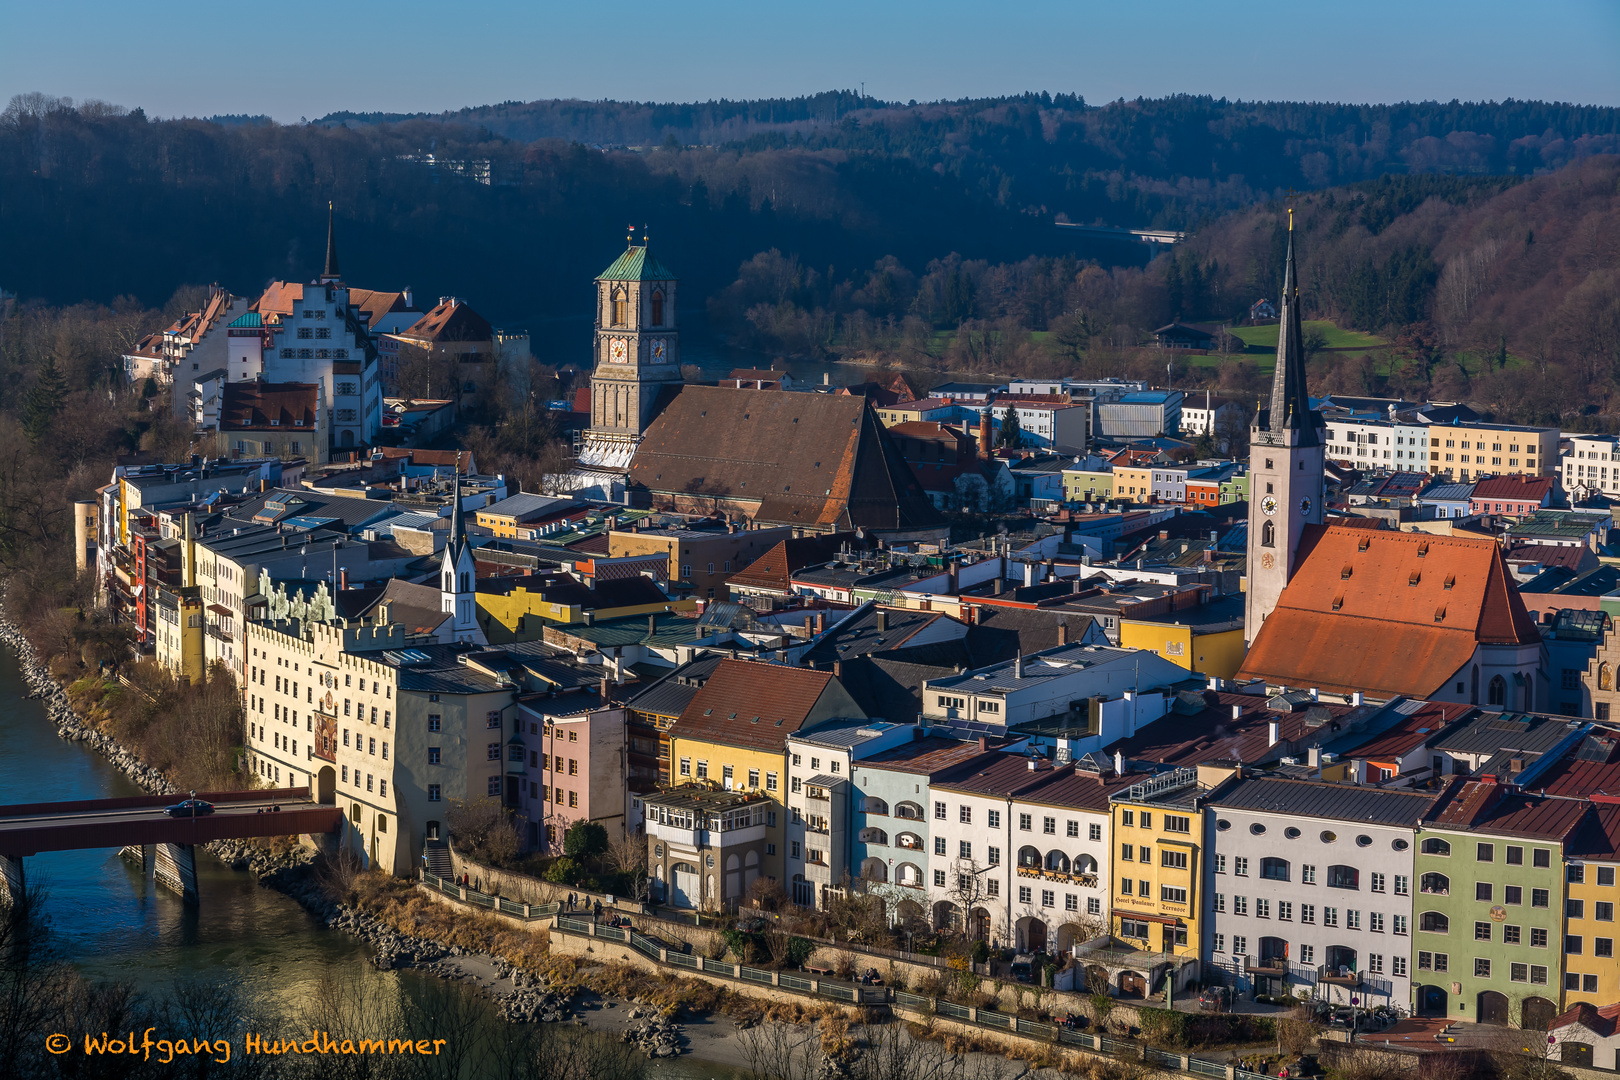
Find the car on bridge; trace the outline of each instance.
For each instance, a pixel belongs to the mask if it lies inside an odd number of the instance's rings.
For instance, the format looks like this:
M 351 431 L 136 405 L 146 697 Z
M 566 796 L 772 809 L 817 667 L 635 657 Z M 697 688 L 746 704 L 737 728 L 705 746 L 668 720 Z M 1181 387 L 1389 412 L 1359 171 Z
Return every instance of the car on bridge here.
M 177 804 L 165 807 L 163 811 L 166 815 L 173 817 L 196 817 L 211 814 L 216 810 L 213 804 L 199 799 L 191 798 Z

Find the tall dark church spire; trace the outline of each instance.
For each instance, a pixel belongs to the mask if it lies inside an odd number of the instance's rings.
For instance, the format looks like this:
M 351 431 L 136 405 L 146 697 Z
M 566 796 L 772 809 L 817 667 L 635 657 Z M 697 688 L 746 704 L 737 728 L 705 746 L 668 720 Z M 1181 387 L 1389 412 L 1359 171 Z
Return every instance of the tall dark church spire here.
M 332 203 L 329 201 L 328 232 L 325 264 L 322 276 L 322 281 L 336 281 L 340 280 L 339 264 L 336 250 Z
M 1293 210 L 1290 206 L 1287 252 L 1280 316 L 1279 338 L 1267 429 L 1275 434 L 1296 428 L 1299 432 L 1298 446 L 1319 446 L 1318 428 L 1320 421 L 1311 411 L 1308 394 L 1294 249 Z

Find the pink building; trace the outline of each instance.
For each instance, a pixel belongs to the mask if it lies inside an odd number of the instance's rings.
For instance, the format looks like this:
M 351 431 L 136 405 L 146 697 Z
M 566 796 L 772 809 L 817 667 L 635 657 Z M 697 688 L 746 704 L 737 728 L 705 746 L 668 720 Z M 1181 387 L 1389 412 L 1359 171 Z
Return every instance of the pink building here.
M 636 822 L 628 820 L 626 709 L 596 707 L 567 711 L 571 699 L 532 695 L 519 702 L 520 727 L 528 759 L 520 806 L 528 821 L 528 846 L 537 851 L 560 852 L 564 833 L 573 823 L 588 820 L 605 826 L 612 840 L 635 828 Z

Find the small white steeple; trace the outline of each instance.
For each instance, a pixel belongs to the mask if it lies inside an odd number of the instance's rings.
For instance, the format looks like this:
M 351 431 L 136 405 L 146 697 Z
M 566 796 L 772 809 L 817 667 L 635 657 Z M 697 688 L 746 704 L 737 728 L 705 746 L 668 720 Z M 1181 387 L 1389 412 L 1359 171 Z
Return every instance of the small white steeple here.
M 449 625 L 441 630 L 441 640 L 465 641 L 485 645 L 487 639 L 477 621 L 476 572 L 473 549 L 465 532 L 459 469 L 454 477 L 450 533 L 441 558 L 440 582 L 442 611 L 451 617 Z

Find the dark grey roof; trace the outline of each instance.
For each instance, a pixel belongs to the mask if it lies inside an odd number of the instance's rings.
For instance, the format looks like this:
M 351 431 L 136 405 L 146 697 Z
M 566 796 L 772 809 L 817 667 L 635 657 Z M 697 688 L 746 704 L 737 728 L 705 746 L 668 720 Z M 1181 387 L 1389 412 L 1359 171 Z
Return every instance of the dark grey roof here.
M 941 613 L 895 608 L 870 607 L 847 618 L 822 636 L 801 658 L 801 663 L 814 666 L 824 663 L 903 648 L 906 640 L 937 620 L 949 617 Z M 885 629 L 879 630 L 880 620 Z
M 305 489 L 278 489 L 258 494 L 229 509 L 226 524 L 253 522 L 271 500 L 297 503 L 276 516 L 279 520 L 302 518 L 336 519 L 347 532 L 381 517 L 394 515 L 401 509 L 386 501 L 325 494 Z
M 1389 790 L 1321 781 L 1258 777 L 1241 781 L 1207 804 L 1213 808 L 1225 808 L 1400 827 L 1414 827 L 1436 798 L 1434 794 Z
M 720 658 L 717 654 L 695 659 L 675 669 L 625 702 L 625 707 L 637 711 L 664 716 L 679 717 L 719 664 Z
M 1576 722 L 1563 718 L 1511 712 L 1486 712 L 1475 722 L 1451 732 L 1433 744 L 1435 749 L 1466 754 L 1488 754 L 1500 751 L 1523 751 L 1539 753 L 1549 750 L 1569 734 Z
M 401 690 L 457 694 L 475 694 L 510 690 L 509 686 L 462 663 L 460 657 L 468 651 L 463 644 L 426 644 L 411 646 L 403 650 L 389 650 L 373 654 L 367 654 L 367 658 L 395 667 L 398 672 L 398 685 Z

